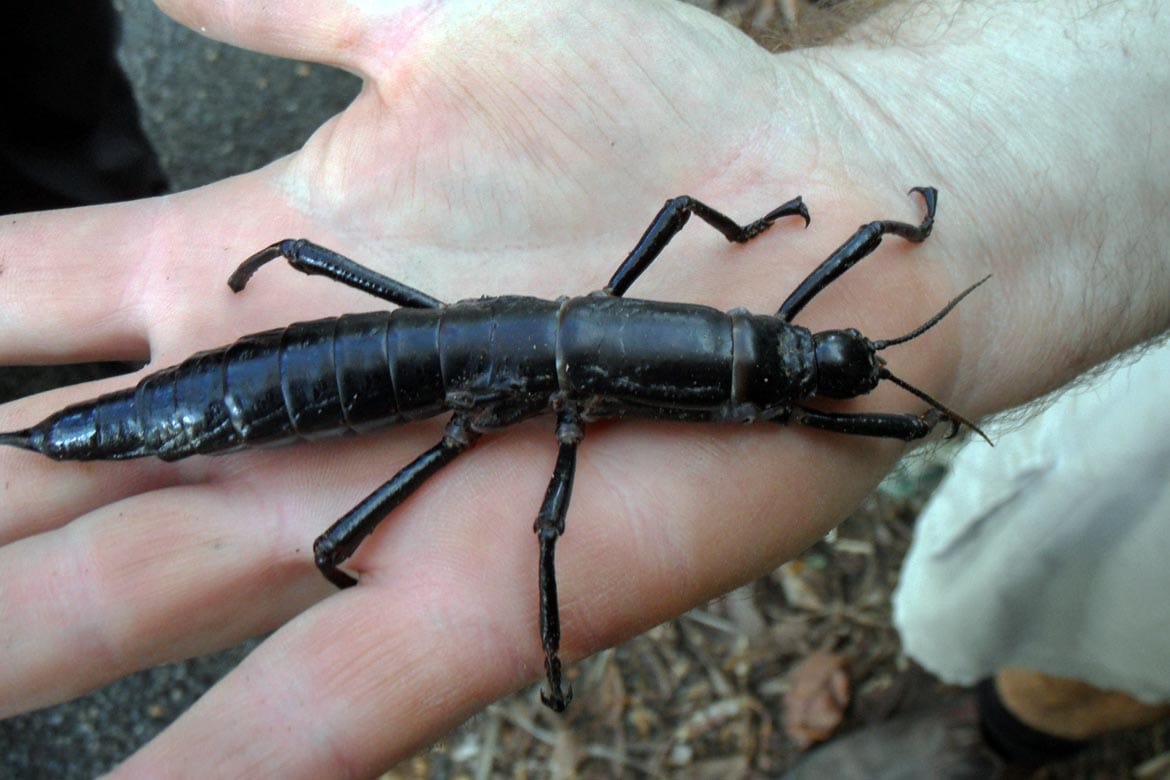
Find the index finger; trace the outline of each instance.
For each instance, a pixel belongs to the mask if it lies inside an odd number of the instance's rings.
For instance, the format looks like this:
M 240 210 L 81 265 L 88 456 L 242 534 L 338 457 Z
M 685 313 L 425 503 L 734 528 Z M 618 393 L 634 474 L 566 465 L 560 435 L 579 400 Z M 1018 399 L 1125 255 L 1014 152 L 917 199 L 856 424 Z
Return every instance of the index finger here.
M 278 0 L 266 3 L 232 3 L 201 0 L 158 0 L 158 4 L 168 15 L 202 34 L 249 49 L 278 56 L 331 64 L 359 73 L 368 73 L 369 67 L 406 44 L 426 18 L 439 12 L 433 4 L 400 0 L 375 4 L 361 3 L 337 3 L 326 0 Z M 374 18 L 382 22 L 382 34 L 372 35 Z
M 113 206 L 77 208 L 66 212 L 46 212 L 6 216 L 0 230 L 0 363 L 13 365 L 79 362 L 89 360 L 144 360 L 149 354 L 144 331 L 141 299 L 127 295 L 129 279 L 133 273 L 132 257 L 141 257 L 150 235 L 150 227 L 160 216 L 163 198 Z

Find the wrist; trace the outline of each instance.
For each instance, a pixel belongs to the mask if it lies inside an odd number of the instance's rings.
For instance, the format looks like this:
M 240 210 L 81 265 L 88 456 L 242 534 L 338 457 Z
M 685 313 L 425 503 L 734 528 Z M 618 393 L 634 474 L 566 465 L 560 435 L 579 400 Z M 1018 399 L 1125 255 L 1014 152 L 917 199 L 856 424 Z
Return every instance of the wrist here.
M 989 272 L 995 277 L 951 315 L 960 322 L 954 403 L 978 415 L 1016 405 L 1060 385 L 1118 351 L 1156 335 L 1170 325 L 1170 272 L 1162 259 L 1170 233 L 1163 216 L 1169 204 L 1164 185 L 1170 142 L 1159 126 L 1170 89 L 1169 24 L 1135 3 L 1114 4 L 1084 13 L 1059 5 L 957 3 L 947 8 L 929 4 L 895 5 L 865 29 L 871 43 L 879 30 L 891 30 L 897 46 L 877 49 L 856 35 L 848 44 L 803 52 L 829 101 L 819 108 L 833 117 L 821 125 L 843 128 L 853 136 L 837 144 L 842 159 L 822 162 L 889 181 L 929 179 L 941 189 L 939 227 L 931 241 L 934 254 L 945 264 L 952 289 L 959 290 Z

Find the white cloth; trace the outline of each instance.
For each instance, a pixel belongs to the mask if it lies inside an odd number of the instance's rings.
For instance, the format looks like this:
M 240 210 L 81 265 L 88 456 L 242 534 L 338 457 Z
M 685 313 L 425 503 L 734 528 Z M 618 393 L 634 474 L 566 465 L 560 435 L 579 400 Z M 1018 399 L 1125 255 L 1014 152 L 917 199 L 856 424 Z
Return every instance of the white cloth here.
M 1160 346 L 1097 382 L 1069 391 L 1022 427 L 993 435 L 994 449 L 974 436 L 959 452 L 949 473 L 921 516 L 894 601 L 894 616 L 907 654 L 947 682 L 968 685 L 1009 665 L 1082 680 L 1103 689 L 1123 691 L 1146 701 L 1170 701 L 1170 347 Z

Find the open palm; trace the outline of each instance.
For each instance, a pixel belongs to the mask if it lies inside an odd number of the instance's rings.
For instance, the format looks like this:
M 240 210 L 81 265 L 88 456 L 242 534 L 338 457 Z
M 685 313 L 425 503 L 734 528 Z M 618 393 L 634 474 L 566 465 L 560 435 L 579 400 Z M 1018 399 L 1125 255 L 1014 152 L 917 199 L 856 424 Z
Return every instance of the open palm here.
M 345 66 L 366 78 L 362 94 L 295 154 L 256 172 L 164 199 L 12 219 L 0 228 L 3 275 L 0 362 L 150 355 L 152 371 L 257 330 L 341 312 L 380 308 L 378 300 L 276 264 L 263 268 L 238 297 L 227 290 L 227 277 L 243 257 L 278 238 L 306 236 L 445 301 L 503 293 L 582 294 L 603 285 L 666 197 L 690 193 L 746 223 L 800 193 L 813 211 L 813 229 L 784 221 L 752 245 L 732 246 L 701 223 L 691 225 L 629 295 L 774 311 L 793 285 L 861 221 L 876 217 L 916 219 L 918 206 L 904 194 L 934 173 L 873 159 L 872 181 L 843 182 L 837 152 L 814 131 L 829 102 L 795 57 L 775 58 L 714 18 L 675 3 L 521 5 L 388 3 L 376 11 L 326 3 L 227 4 L 213 0 L 171 0 L 169 11 L 195 28 L 248 47 Z M 0 716 L 64 700 L 136 669 L 213 650 L 273 629 L 277 632 L 172 727 L 122 768 L 146 775 L 179 771 L 193 758 L 212 750 L 229 776 L 259 765 L 284 776 L 367 775 L 395 761 L 543 671 L 536 610 L 536 545 L 530 528 L 556 454 L 552 423 L 544 418 L 482 441 L 395 512 L 350 562 L 361 586 L 339 593 L 313 567 L 311 541 L 333 520 L 441 436 L 438 420 L 363 437 L 181 462 L 57 463 L 15 449 L 0 452 L 6 482 L 0 528 L 0 633 L 7 637 L 0 673 Z M 868 490 L 899 451 L 898 445 L 795 430 L 625 423 L 587 429 L 559 569 L 565 655 L 574 658 L 602 648 L 770 569 L 830 527 Z M 807 324 L 862 327 L 875 338 L 905 333 L 951 295 L 950 280 L 912 252 L 886 266 L 882 281 L 842 282 L 808 310 Z M 0 409 L 0 431 L 26 426 L 67 403 L 131 383 L 124 378 L 23 400 Z M 898 366 L 934 392 L 954 368 L 925 338 Z M 899 293 L 895 311 L 868 311 L 862 290 Z M 878 393 L 865 406 L 913 408 L 913 399 Z

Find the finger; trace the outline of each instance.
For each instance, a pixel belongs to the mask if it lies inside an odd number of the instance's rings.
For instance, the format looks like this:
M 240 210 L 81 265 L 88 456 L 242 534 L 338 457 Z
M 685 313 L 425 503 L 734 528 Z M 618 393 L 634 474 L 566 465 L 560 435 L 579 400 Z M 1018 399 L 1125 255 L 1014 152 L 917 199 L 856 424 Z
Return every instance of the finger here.
M 0 452 L 0 473 L 4 473 L 3 510 L 0 514 L 0 545 L 62 527 L 75 518 L 110 503 L 138 494 L 178 484 L 189 479 L 176 467 L 153 460 L 142 460 L 132 464 L 124 462 L 82 463 L 59 463 L 29 452 L 5 449 Z
M 0 474 L 5 475 L 0 487 L 3 509 L 0 513 L 0 544 L 60 527 L 74 518 L 122 498 L 183 481 L 183 475 L 191 472 L 153 458 L 119 461 L 59 462 L 38 453 L 9 446 L 0 446 Z M 7 432 L 20 430 L 34 425 L 70 404 L 133 385 L 133 378 L 115 377 L 107 380 L 59 389 L 0 406 L 0 431 Z
M 34 365 L 102 360 L 154 360 L 156 369 L 185 357 L 192 351 L 224 344 L 245 331 L 289 321 L 288 307 L 273 305 L 272 289 L 288 287 L 278 279 L 249 294 L 246 300 L 232 294 L 226 283 L 231 272 L 250 252 L 304 224 L 288 206 L 273 196 L 272 181 L 283 169 L 280 162 L 254 173 L 221 182 L 213 187 L 147 200 L 62 211 L 6 216 L 0 233 L 0 364 Z M 315 289 L 300 283 L 284 301 L 300 316 L 313 316 L 341 298 L 338 291 Z
M 249 49 L 283 57 L 331 64 L 360 72 L 362 63 L 372 54 L 371 48 L 379 47 L 383 56 L 393 53 L 407 44 L 419 28 L 427 23 L 429 17 L 438 14 L 431 4 L 401 0 L 376 3 L 337 3 L 326 0 L 279 0 L 268 3 L 229 2 L 225 0 L 157 0 L 159 7 L 177 21 L 207 36 Z M 383 31 L 379 36 L 372 35 L 376 25 Z
M 521 638 L 498 626 L 485 626 L 482 612 L 476 624 L 470 611 L 457 605 L 446 611 L 410 592 L 391 595 L 366 593 L 342 594 L 301 618 L 268 640 L 160 736 L 113 773 L 111 777 L 153 777 L 169 775 L 214 750 L 222 776 L 339 777 L 370 777 L 418 750 L 530 675 L 538 667 L 499 659 L 489 649 Z M 391 622 L 395 631 L 367 633 L 373 622 Z M 225 729 L 225 716 L 234 726 Z
M 486 481 L 477 467 L 461 468 L 462 460 L 447 468 L 444 489 L 429 490 L 380 534 L 378 565 L 366 571 L 360 587 L 335 595 L 280 630 L 166 732 L 118 770 L 114 776 L 159 776 L 183 766 L 201 752 L 214 749 L 224 763 L 217 768 L 227 777 L 259 773 L 295 777 L 365 777 L 401 759 L 503 693 L 534 677 L 541 668 L 531 585 L 535 578 L 530 519 L 519 520 L 506 508 L 474 497 Z M 450 505 L 451 518 L 463 518 L 469 510 L 479 531 L 467 536 L 467 525 L 434 514 L 436 507 Z M 231 711 L 232 728 L 225 730 L 222 718 Z M 451 491 L 463 494 L 455 502 L 444 499 Z M 540 477 L 524 486 L 539 491 Z
M 388 442 L 374 437 L 237 455 L 231 458 L 198 458 L 206 472 L 204 484 L 164 488 L 105 506 L 58 529 L 0 547 L 0 635 L 15 637 L 6 647 L 6 665 L 0 671 L 0 690 L 5 690 L 0 715 L 66 699 L 140 668 L 216 650 L 273 628 L 316 599 L 334 590 L 313 566 L 312 541 L 327 526 L 439 434 L 424 424 L 400 431 Z M 402 452 L 396 457 L 386 453 L 388 447 Z M 97 660 L 78 664 L 78 657 Z
M 205 486 L 184 486 L 156 491 L 105 507 L 58 530 L 0 547 L 0 635 L 5 636 L 5 663 L 0 666 L 0 717 L 65 700 L 139 669 L 219 649 L 275 628 L 331 589 L 312 568 L 309 537 L 283 524 L 280 512 L 265 512 L 241 493 L 215 493 Z
M 126 295 L 128 280 L 137 258 L 143 258 L 143 230 L 158 215 L 158 200 L 132 204 L 5 216 L 0 234 L 0 365 L 81 362 L 87 360 L 143 360 L 149 355 L 137 297 Z

